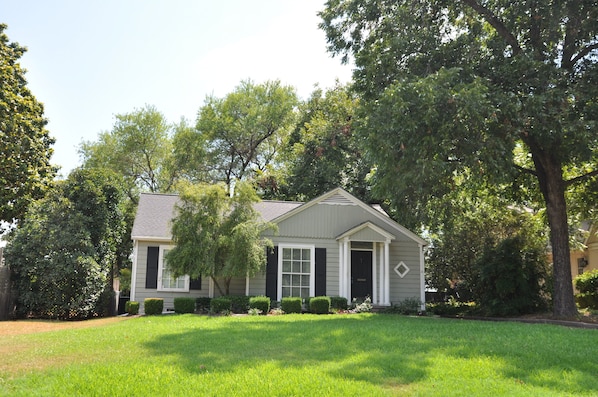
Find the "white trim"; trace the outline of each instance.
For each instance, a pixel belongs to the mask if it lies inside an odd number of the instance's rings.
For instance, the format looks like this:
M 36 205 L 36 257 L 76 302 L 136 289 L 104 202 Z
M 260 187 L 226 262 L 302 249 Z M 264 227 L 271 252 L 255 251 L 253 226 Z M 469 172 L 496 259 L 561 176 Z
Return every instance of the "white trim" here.
M 189 292 L 189 286 L 190 280 L 189 275 L 180 276 L 184 278 L 184 284 L 183 288 L 164 288 L 162 282 L 162 278 L 164 267 L 164 251 L 174 248 L 174 245 L 160 245 L 159 248 L 158 266 L 157 285 L 157 291 L 162 292 Z
M 147 236 L 131 236 L 132 240 L 137 241 L 159 242 L 164 242 L 171 243 L 173 238 L 169 237 Z
M 133 255 L 132 266 L 131 281 L 130 300 L 135 302 L 136 287 L 137 283 L 136 280 L 137 276 L 138 258 L 138 249 L 139 243 L 136 239 L 133 242 Z
M 245 294 L 246 296 L 250 296 L 249 292 L 250 286 L 249 280 L 249 276 L 250 275 L 246 274 L 245 281 L 246 286 L 245 287 Z
M 357 226 L 352 228 L 345 232 L 341 235 L 337 237 L 337 240 L 342 239 L 346 237 L 350 237 L 355 234 L 364 229 L 370 229 L 379 234 L 380 234 L 383 239 L 376 241 L 371 240 L 371 242 L 382 242 L 388 239 L 394 240 L 395 236 L 383 229 L 369 221 L 367 221 Z M 370 240 L 367 241 L 370 242 Z
M 309 296 L 315 296 L 315 245 L 303 244 L 291 244 L 285 243 L 278 245 L 278 258 L 277 293 L 277 300 L 280 301 L 282 300 L 282 273 L 283 275 L 282 266 L 283 251 L 285 248 L 290 249 L 310 249 L 310 277 Z
M 339 241 L 338 243 L 339 261 L 339 284 L 338 289 L 339 287 L 338 295 L 342 297 L 346 297 L 344 292 L 346 281 L 345 277 L 344 276 L 344 266 L 345 268 L 344 257 L 343 242 Z
M 420 263 L 420 297 L 421 305 L 420 309 L 423 311 L 427 310 L 426 309 L 425 298 L 425 274 L 424 251 L 424 247 L 421 243 L 417 246 L 419 247 Z
M 390 287 L 389 278 L 390 280 L 389 267 L 390 260 L 389 256 L 389 252 L 390 238 L 385 242 L 384 249 L 384 273 L 385 281 L 384 298 L 382 303 L 385 305 L 390 305 L 389 293 Z
M 378 291 L 377 284 L 377 272 L 376 268 L 377 254 L 378 243 L 373 241 L 372 262 L 372 303 L 374 304 L 378 304 L 377 289 Z

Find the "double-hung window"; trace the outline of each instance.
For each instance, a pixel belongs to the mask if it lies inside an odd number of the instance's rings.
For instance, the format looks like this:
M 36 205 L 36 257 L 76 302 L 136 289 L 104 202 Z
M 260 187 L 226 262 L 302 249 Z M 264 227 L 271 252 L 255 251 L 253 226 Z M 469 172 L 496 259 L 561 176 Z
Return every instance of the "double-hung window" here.
M 313 246 L 305 245 L 279 245 L 279 298 L 290 297 L 297 297 L 306 298 L 314 295 L 314 289 L 315 279 L 314 275 L 315 265 L 315 250 Z
M 189 291 L 189 276 L 185 275 L 174 278 L 171 273 L 165 256 L 172 247 L 168 246 L 160 246 L 158 266 L 158 291 L 186 292 Z

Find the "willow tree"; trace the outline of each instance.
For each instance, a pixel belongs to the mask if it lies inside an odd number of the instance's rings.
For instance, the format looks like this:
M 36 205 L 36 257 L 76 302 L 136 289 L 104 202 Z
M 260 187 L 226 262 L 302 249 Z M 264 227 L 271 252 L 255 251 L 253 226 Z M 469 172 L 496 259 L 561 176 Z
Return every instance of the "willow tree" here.
M 566 191 L 580 184 L 595 190 L 598 167 L 598 9 L 594 0 L 545 1 L 469 0 L 454 1 L 438 0 L 329 0 L 321 14 L 331 51 L 355 62 L 354 88 L 362 94 L 367 116 L 364 126 L 372 154 L 378 165 L 376 180 L 378 192 L 389 197 L 396 208 L 408 208 L 407 214 L 430 209 L 425 203 L 456 188 L 463 179 L 496 186 L 511 186 L 511 193 L 528 192 L 525 204 L 545 207 L 553 255 L 554 291 L 553 295 L 554 315 L 562 317 L 575 315 L 577 311 L 573 297 L 569 257 Z
M 262 237 L 262 232 L 275 226 L 261 220 L 259 213 L 254 208 L 254 204 L 260 200 L 251 185 L 245 182 L 236 184 L 234 196 L 229 196 L 226 189 L 222 184 L 210 185 L 189 185 L 181 187 L 180 202 L 177 206 L 177 215 L 173 221 L 172 234 L 175 247 L 166 254 L 169 266 L 175 277 L 186 274 L 192 277 L 209 276 L 221 294 L 228 295 L 231 278 L 237 277 L 249 277 L 264 269 L 266 262 L 266 248 L 272 246 L 272 241 Z

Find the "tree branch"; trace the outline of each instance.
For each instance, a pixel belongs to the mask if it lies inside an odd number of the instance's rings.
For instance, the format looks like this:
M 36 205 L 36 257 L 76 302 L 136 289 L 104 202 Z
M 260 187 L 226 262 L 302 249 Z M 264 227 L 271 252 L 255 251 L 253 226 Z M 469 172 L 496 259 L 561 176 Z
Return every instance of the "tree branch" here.
M 598 42 L 587 46 L 581 49 L 579 53 L 572 59 L 572 65 L 573 65 L 581 59 L 585 57 L 587 55 L 592 51 L 598 49 Z
M 524 173 L 531 174 L 529 175 L 537 176 L 537 172 L 534 170 L 523 167 L 516 164 L 514 164 L 514 167 Z
M 516 38 L 506 27 L 503 21 L 502 21 L 491 11 L 482 5 L 476 0 L 460 0 L 464 3 L 470 7 L 486 20 L 492 27 L 494 27 L 501 37 L 503 37 L 507 42 L 513 49 L 513 54 L 515 55 L 522 51 Z
M 598 174 L 598 169 L 593 171 L 576 177 L 565 181 L 564 180 L 565 186 L 568 186 L 593 176 L 597 176 Z

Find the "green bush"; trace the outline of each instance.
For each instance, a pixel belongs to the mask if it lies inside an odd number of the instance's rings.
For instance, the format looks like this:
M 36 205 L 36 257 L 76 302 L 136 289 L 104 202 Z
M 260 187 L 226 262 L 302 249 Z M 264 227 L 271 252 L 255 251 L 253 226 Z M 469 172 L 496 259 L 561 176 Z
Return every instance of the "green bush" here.
M 232 310 L 232 303 L 229 297 L 221 297 L 211 298 L 210 308 L 210 312 L 214 314 L 226 313 L 230 313 Z
M 580 292 L 575 294 L 576 301 L 580 308 L 589 308 L 594 310 L 598 309 L 598 269 L 576 276 L 574 282 L 576 289 Z
M 144 306 L 145 314 L 148 315 L 157 315 L 162 314 L 164 305 L 164 302 L 162 298 L 146 298 L 144 301 Z
M 338 296 L 332 296 L 334 297 L 330 297 L 330 305 L 331 309 L 342 310 L 346 310 L 348 307 L 348 302 L 347 298 Z
M 139 312 L 139 306 L 140 306 L 139 302 L 135 301 L 126 301 L 125 304 L 125 312 L 126 312 L 131 315 L 137 315 Z
M 310 299 L 310 312 L 317 314 L 328 314 L 330 310 L 331 302 L 330 298 L 326 296 L 318 296 Z
M 421 301 L 417 298 L 408 298 L 396 304 L 391 307 L 385 310 L 386 313 L 393 313 L 406 315 L 410 315 L 417 314 L 421 312 Z
M 257 309 L 261 311 L 264 315 L 268 313 L 270 309 L 270 298 L 265 296 L 259 296 L 255 297 L 251 297 L 249 300 L 249 308 L 252 309 Z
M 234 313 L 241 314 L 245 314 L 249 308 L 249 303 L 250 297 L 246 296 L 234 295 L 228 295 L 222 297 L 231 300 L 231 306 L 230 310 Z
M 301 313 L 302 311 L 302 299 L 299 297 L 284 297 L 286 298 L 282 298 L 281 304 L 281 308 L 284 312 L 288 314 L 293 313 Z
M 310 302 L 313 297 L 308 297 L 304 299 L 305 310 L 308 312 L 310 312 Z
M 198 312 L 203 313 L 209 313 L 211 308 L 211 299 L 213 298 L 207 297 L 200 297 L 196 298 L 196 308 Z
M 195 300 L 194 298 L 184 297 L 176 297 L 178 298 L 174 298 L 174 309 L 175 313 L 183 314 L 184 313 L 194 313 L 195 311 Z

